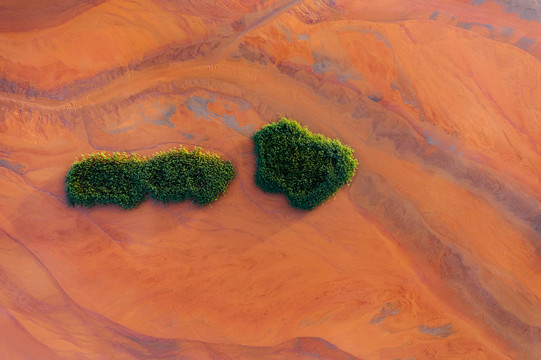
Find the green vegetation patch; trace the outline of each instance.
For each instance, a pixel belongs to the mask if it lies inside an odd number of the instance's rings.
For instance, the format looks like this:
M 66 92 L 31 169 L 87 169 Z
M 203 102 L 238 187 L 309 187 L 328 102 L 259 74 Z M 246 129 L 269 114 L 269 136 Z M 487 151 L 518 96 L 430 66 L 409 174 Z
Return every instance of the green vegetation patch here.
M 196 204 L 205 205 L 218 199 L 220 195 L 225 193 L 228 185 L 235 178 L 235 170 L 231 162 L 222 160 L 218 155 L 204 151 L 199 147 L 190 152 L 183 147 L 165 152 L 160 152 L 144 164 L 141 175 L 142 182 L 148 190 L 151 197 L 155 199 L 166 203 L 173 202 L 178 202 L 190 199 Z
M 139 180 L 139 175 L 144 159 L 137 155 L 131 156 L 125 153 L 116 153 L 110 154 L 97 153 L 83 156 L 81 160 L 74 162 L 67 174 L 65 180 L 65 186 L 68 204 L 72 206 L 79 205 L 90 207 L 97 205 L 114 204 L 126 209 L 138 206 L 146 198 L 146 190 Z
M 198 147 L 191 152 L 182 147 L 165 152 L 161 152 L 148 159 L 135 154 L 131 155 L 124 153 L 99 153 L 87 155 L 73 163 L 65 178 L 65 186 L 67 197 L 67 203 L 71 206 L 80 205 L 88 207 L 112 204 L 120 206 L 124 209 L 130 209 L 136 207 L 150 195 L 154 199 L 167 203 L 187 200 L 191 199 L 195 204 L 205 205 L 217 200 L 220 195 L 225 193 L 228 186 L 235 176 L 235 169 L 230 161 L 221 159 L 218 155 L 206 152 Z
M 292 206 L 301 209 L 309 210 L 313 209 L 325 201 L 351 180 L 355 172 L 357 162 L 350 147 L 344 145 L 338 140 L 329 139 L 319 134 L 314 134 L 294 120 L 283 118 L 275 123 L 266 125 L 253 135 L 257 160 L 257 168 L 255 176 L 256 183 L 262 190 L 272 193 L 284 193 Z

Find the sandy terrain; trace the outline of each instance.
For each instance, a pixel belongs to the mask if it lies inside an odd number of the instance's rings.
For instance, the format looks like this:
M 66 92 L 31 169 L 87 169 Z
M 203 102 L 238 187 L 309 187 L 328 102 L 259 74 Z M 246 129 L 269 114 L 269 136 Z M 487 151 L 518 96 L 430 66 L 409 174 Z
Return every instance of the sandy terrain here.
M 0 1 L 0 297 L 0 359 L 485 359 L 541 359 L 541 198 L 541 8 L 527 1 L 403 0 L 191 1 L 149 0 L 69 1 Z M 189 203 L 166 206 L 148 201 L 133 211 L 113 207 L 67 208 L 62 181 L 71 163 L 81 154 L 99 151 L 128 151 L 147 155 L 179 145 L 205 147 L 231 160 L 239 173 L 226 194 L 210 207 L 199 208 Z M 352 183 L 318 209 L 306 213 L 289 207 L 284 197 L 261 192 L 253 182 L 255 159 L 250 135 L 264 124 L 278 119 L 281 114 L 291 116 L 315 132 L 338 138 L 353 148 L 360 163 Z

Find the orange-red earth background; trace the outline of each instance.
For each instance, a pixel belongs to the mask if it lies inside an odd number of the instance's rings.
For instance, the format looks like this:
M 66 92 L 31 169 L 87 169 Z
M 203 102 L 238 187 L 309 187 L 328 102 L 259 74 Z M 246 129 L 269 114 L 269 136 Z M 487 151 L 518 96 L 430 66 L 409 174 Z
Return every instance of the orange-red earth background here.
M 2 0 L 0 8 L 0 359 L 9 359 L 485 359 L 541 359 L 541 4 L 525 0 L 296 0 L 218 0 L 182 1 L 160 0 L 57 1 Z M 204 209 L 188 203 L 166 206 L 148 201 L 131 212 L 114 207 L 72 208 L 66 206 L 63 179 L 71 163 L 82 154 L 100 151 L 125 151 L 148 155 L 180 145 L 205 147 L 232 161 L 239 173 L 225 196 Z M 290 207 L 283 196 L 262 193 L 254 184 L 255 159 L 251 135 L 264 124 L 277 120 L 281 114 L 290 116 L 315 131 L 354 147 L 360 165 L 351 184 L 314 212 L 301 212 Z

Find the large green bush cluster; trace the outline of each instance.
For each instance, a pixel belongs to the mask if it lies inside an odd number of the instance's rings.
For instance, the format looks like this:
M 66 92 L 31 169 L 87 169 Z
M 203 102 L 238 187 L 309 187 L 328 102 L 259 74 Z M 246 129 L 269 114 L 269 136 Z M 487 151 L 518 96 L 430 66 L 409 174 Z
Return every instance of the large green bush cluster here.
M 352 149 L 344 145 L 338 140 L 332 140 L 318 134 L 314 134 L 293 120 L 283 118 L 279 121 L 265 126 L 253 135 L 257 160 L 257 167 L 255 177 L 256 184 L 263 190 L 272 193 L 284 193 L 292 206 L 302 209 L 311 210 L 325 201 L 351 180 L 357 165 L 357 161 L 354 157 Z
M 136 154 L 116 153 L 110 154 L 100 153 L 87 155 L 74 163 L 68 172 L 65 179 L 65 186 L 68 204 L 72 206 L 79 205 L 90 207 L 96 205 L 114 204 L 126 209 L 134 208 L 140 204 L 148 195 L 157 200 L 168 203 L 191 199 L 195 203 L 199 205 L 205 205 L 214 201 L 225 192 L 229 184 L 235 178 L 235 169 L 230 161 L 221 159 L 218 155 L 206 152 L 198 147 L 191 152 L 182 147 L 165 152 L 161 152 L 148 159 L 142 157 Z

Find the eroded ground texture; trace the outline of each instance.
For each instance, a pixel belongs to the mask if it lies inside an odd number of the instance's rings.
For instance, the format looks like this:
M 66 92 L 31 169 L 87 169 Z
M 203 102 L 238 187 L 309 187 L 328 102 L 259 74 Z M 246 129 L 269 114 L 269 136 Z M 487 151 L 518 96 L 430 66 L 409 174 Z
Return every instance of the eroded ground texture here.
M 0 10 L 0 359 L 459 359 L 541 359 L 541 6 L 538 1 L 504 0 L 296 0 L 218 0 L 182 1 L 160 0 L 33 1 L 2 0 Z M 179 145 L 213 150 L 233 162 L 239 173 L 226 194 L 210 207 L 200 208 L 188 203 L 166 206 L 148 201 L 132 212 L 113 207 L 67 208 L 62 181 L 71 163 L 81 154 L 99 151 L 127 151 L 147 155 Z M 351 185 L 311 213 L 291 209 L 283 196 L 262 193 L 254 184 L 255 159 L 250 135 L 264 124 L 278 119 L 285 114 L 329 137 L 337 138 L 354 148 L 360 164 Z

